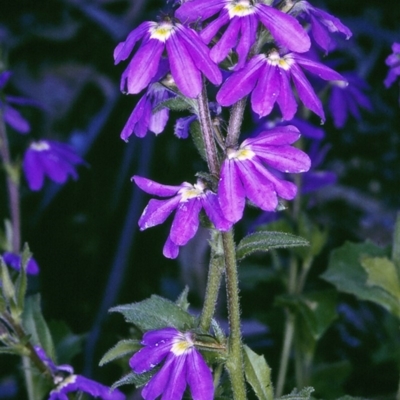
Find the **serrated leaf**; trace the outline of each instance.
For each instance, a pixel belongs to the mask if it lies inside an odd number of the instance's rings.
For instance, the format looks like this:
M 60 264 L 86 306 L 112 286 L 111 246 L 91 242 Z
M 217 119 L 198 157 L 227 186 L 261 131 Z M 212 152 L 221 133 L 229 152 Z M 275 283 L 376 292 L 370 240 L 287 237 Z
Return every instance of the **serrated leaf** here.
M 119 341 L 116 345 L 107 351 L 102 358 L 99 363 L 100 367 L 114 360 L 122 357 L 129 354 L 131 355 L 137 351 L 142 347 L 140 341 L 131 339 L 133 340 L 123 340 Z
M 204 141 L 200 125 L 201 124 L 197 121 L 193 121 L 191 125 L 190 126 L 190 131 L 191 137 L 195 146 L 203 160 L 207 162 L 207 158 L 206 153 Z
M 395 298 L 400 302 L 400 284 L 396 269 L 394 263 L 387 258 L 383 257 L 365 257 L 360 260 L 361 265 L 366 271 L 368 275 L 367 281 L 367 285 L 379 287 L 389 294 Z
M 379 247 L 372 243 L 367 241 L 366 243 L 356 244 L 348 242 L 338 249 L 334 250 L 331 254 L 326 272 L 321 275 L 322 278 L 336 286 L 338 290 L 352 294 L 362 300 L 368 300 L 380 305 L 396 316 L 400 318 L 400 302 L 386 291 L 377 286 L 371 286 L 367 284 L 368 274 L 361 264 L 361 260 L 367 257 L 389 257 L 388 250 Z
M 25 307 L 22 315 L 23 323 L 26 332 L 31 335 L 31 342 L 35 345 L 41 346 L 49 357 L 54 360 L 56 359 L 54 343 L 49 329 L 41 311 L 40 299 L 40 295 L 38 294 L 26 298 Z
M 194 317 L 192 316 L 174 303 L 157 295 L 154 295 L 150 298 L 140 302 L 115 307 L 110 310 L 112 312 L 119 312 L 123 314 L 127 322 L 134 324 L 143 332 L 154 329 L 161 329 L 167 327 L 173 327 L 179 330 L 183 331 L 194 327 L 195 323 Z
M 121 386 L 131 384 L 135 385 L 137 389 L 138 388 L 145 385 L 158 370 L 159 369 L 154 369 L 154 370 L 141 374 L 136 374 L 133 372 L 131 372 L 126 375 L 114 383 L 111 387 L 111 389 L 115 389 Z
M 251 385 L 256 395 L 259 400 L 273 400 L 273 391 L 271 379 L 271 370 L 267 363 L 263 355 L 258 355 L 249 348 L 248 346 L 244 345 L 243 348 L 243 353 L 245 373 L 246 378 L 247 382 Z
M 279 399 L 284 400 L 284 399 L 291 400 L 309 400 L 311 396 L 311 393 L 315 391 L 313 387 L 306 387 L 298 391 L 298 389 L 297 388 L 293 389 L 291 393 L 287 395 L 285 395 L 279 398 Z
M 21 355 L 21 351 L 16 348 L 12 347 L 0 347 L 0 354 L 20 355 Z
M 250 234 L 243 238 L 238 245 L 236 253 L 238 260 L 242 260 L 247 256 L 255 252 L 260 251 L 266 252 L 272 249 L 292 247 L 303 246 L 308 246 L 309 242 L 305 239 L 292 234 L 281 232 L 262 231 Z

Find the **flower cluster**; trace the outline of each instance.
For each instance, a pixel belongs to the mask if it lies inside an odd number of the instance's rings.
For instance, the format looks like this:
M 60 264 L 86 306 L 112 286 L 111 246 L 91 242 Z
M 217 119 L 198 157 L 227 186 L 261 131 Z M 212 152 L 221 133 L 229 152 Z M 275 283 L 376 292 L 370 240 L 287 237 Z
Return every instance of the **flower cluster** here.
M 163 400 L 177 400 L 182 398 L 187 385 L 190 387 L 191 395 L 194 400 L 212 400 L 214 392 L 213 380 L 211 372 L 209 368 L 194 344 L 193 334 L 189 332 L 183 333 L 174 328 L 170 327 L 146 332 L 141 343 L 144 347 L 131 357 L 129 364 L 135 373 L 140 374 L 150 371 L 164 361 L 160 369 L 143 388 L 142 393 L 143 398 L 147 400 L 154 400 L 161 395 Z

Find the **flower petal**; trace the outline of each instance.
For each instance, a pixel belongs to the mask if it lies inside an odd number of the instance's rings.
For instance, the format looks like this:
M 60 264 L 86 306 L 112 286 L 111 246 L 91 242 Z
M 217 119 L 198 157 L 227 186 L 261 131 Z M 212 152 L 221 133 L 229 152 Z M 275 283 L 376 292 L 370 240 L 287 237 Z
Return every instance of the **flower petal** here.
M 141 39 L 151 27 L 153 23 L 151 22 L 145 21 L 132 31 L 130 33 L 125 41 L 118 44 L 114 51 L 114 56 L 115 64 L 117 64 L 121 61 L 126 59 L 132 51 L 137 41 Z
M 171 239 L 176 245 L 181 246 L 185 245 L 196 233 L 198 229 L 199 223 L 199 213 L 202 207 L 201 202 L 199 198 L 193 198 L 186 201 L 180 202 L 177 208 L 177 210 L 171 227 L 170 236 Z
M 166 342 L 162 343 L 160 342 L 158 346 L 146 347 L 142 348 L 131 357 L 129 361 L 129 365 L 135 373 L 140 374 L 144 373 L 153 369 L 156 365 L 160 364 L 169 353 L 171 348 L 171 342 Z
M 173 196 L 177 194 L 179 190 L 188 185 L 189 184 L 183 183 L 182 185 L 176 186 L 164 185 L 151 180 L 146 178 L 135 175 L 131 178 L 131 182 L 133 180 L 139 188 L 146 192 L 146 193 L 158 196 L 163 197 Z
M 239 221 L 242 217 L 245 205 L 245 191 L 237 171 L 236 162 L 232 160 L 224 160 L 221 170 L 221 178 L 219 183 L 218 194 L 219 203 L 222 211 L 226 219 L 233 223 Z
M 233 224 L 227 220 L 224 216 L 218 201 L 218 196 L 214 193 L 208 190 L 201 199 L 202 205 L 207 215 L 213 224 L 214 224 L 215 228 L 221 231 L 226 231 L 230 229 Z
M 172 34 L 166 42 L 166 46 L 170 63 L 171 73 L 179 90 L 187 97 L 194 98 L 202 91 L 202 81 L 201 74 L 190 54 L 185 45 L 181 41 L 181 37 L 176 34 Z
M 179 246 L 174 243 L 171 239 L 169 235 L 165 244 L 164 243 L 163 251 L 163 255 L 167 258 L 174 259 L 178 256 L 179 252 Z
M 242 143 L 240 147 L 243 148 L 251 145 L 250 148 L 255 144 L 261 146 L 265 145 L 276 146 L 287 144 L 291 144 L 295 142 L 300 138 L 300 133 L 296 126 L 290 125 L 285 126 L 278 126 L 268 130 L 260 132 L 256 137 L 247 139 Z
M 190 22 L 196 21 L 200 18 L 204 20 L 219 12 L 224 6 L 226 2 L 225 0 L 193 0 L 191 1 L 187 1 L 178 8 L 175 12 L 175 16 L 181 21 L 185 23 Z
M 146 229 L 162 223 L 166 220 L 171 213 L 176 209 L 178 205 L 180 200 L 180 196 L 176 196 L 167 200 L 163 200 L 151 199 L 146 207 L 143 212 L 140 218 L 138 223 L 141 230 L 145 230 Z
M 217 85 L 221 84 L 222 80 L 222 76 L 221 72 L 216 64 L 211 60 L 208 47 L 205 45 L 197 33 L 191 29 L 183 26 L 177 25 L 177 32 L 179 37 L 183 42 L 191 57 L 196 63 L 196 67 L 214 84 Z
M 280 82 L 279 71 L 277 67 L 270 65 L 266 63 L 261 72 L 257 83 L 251 95 L 251 103 L 253 111 L 261 117 L 268 115 L 272 110 L 275 103 L 280 92 Z
M 273 185 L 264 176 L 259 173 L 252 160 L 245 160 L 247 161 L 237 162 L 237 166 L 239 170 L 240 178 L 242 181 L 246 192 L 246 196 L 257 206 L 266 211 L 274 211 L 278 204 L 277 194 L 276 193 Z
M 214 397 L 214 388 L 212 375 L 210 369 L 198 351 L 194 348 L 187 356 L 186 363 L 186 379 L 189 385 L 191 393 L 193 400 L 212 400 Z
M 308 51 L 311 45 L 310 38 L 302 26 L 295 18 L 272 7 L 265 4 L 257 4 L 254 6 L 257 10 L 257 15 L 261 21 L 270 31 L 274 39 L 282 45 L 292 51 L 295 51 L 300 53 Z
M 121 86 L 120 88 L 123 93 L 126 89 L 126 93 L 134 94 L 138 93 L 148 86 L 152 79 L 157 73 L 161 56 L 165 46 L 161 41 L 154 39 L 150 39 L 146 44 L 142 45 L 136 53 L 123 73 L 121 79 Z
M 223 84 L 216 97 L 218 103 L 224 106 L 229 106 L 235 103 L 250 93 L 254 88 L 260 75 L 263 70 L 263 66 L 265 62 L 265 55 L 257 55 L 248 62 L 245 67 L 240 70 L 233 73 Z

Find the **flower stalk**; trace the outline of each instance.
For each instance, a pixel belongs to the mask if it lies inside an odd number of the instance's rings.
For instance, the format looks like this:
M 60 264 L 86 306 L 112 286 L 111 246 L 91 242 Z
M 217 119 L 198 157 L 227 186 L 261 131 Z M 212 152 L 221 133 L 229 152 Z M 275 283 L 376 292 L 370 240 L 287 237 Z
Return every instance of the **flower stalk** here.
M 21 231 L 20 212 L 19 189 L 19 178 L 18 173 L 15 172 L 15 168 L 12 163 L 9 148 L 8 140 L 2 111 L 0 108 L 0 154 L 6 173 L 6 179 L 8 192 L 10 216 L 11 218 L 12 230 L 11 251 L 14 253 L 19 253 L 21 245 Z

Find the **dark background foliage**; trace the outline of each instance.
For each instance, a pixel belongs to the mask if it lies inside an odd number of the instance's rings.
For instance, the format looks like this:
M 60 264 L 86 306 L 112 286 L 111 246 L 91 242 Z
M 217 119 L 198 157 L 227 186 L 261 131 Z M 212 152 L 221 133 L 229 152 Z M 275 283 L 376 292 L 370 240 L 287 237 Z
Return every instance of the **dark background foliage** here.
M 135 173 L 169 185 L 192 180 L 195 173 L 206 168 L 199 158 L 191 141 L 174 138 L 172 133 L 173 121 L 178 114 L 172 114 L 167 130 L 156 139 L 150 135 L 144 139 L 132 138 L 128 144 L 119 139 L 119 134 L 139 96 L 123 96 L 119 90 L 119 79 L 125 65 L 113 66 L 113 48 L 141 21 L 155 19 L 165 2 L 144 0 L 40 0 L 1 0 L 0 5 L 0 43 L 13 77 L 7 88 L 8 93 L 33 98 L 41 104 L 40 108 L 26 107 L 21 111 L 31 124 L 32 130 L 27 138 L 9 130 L 13 156 L 19 158 L 30 140 L 41 138 L 57 139 L 73 144 L 89 165 L 79 168 L 79 179 L 61 187 L 48 182 L 40 193 L 32 193 L 22 184 L 23 240 L 28 242 L 41 268 L 40 276 L 31 279 L 31 292 L 41 291 L 44 314 L 48 320 L 65 320 L 73 332 L 87 335 L 83 353 L 74 359 L 76 370 L 109 384 L 125 371 L 114 365 L 100 369 L 96 366 L 102 354 L 118 339 L 128 336 L 128 328 L 119 315 L 107 315 L 107 309 L 116 304 L 139 301 L 156 292 L 174 300 L 187 282 L 191 290 L 190 299 L 195 310 L 201 306 L 207 261 L 205 235 L 199 235 L 182 251 L 179 260 L 167 260 L 162 255 L 162 247 L 168 233 L 168 223 L 141 233 L 136 223 L 148 199 L 129 180 Z M 368 238 L 383 246 L 389 245 L 396 211 L 399 207 L 400 170 L 399 165 L 399 86 L 386 90 L 382 82 L 387 72 L 384 62 L 393 41 L 400 41 L 400 8 L 394 1 L 327 0 L 310 2 L 336 15 L 351 28 L 354 37 L 327 59 L 341 59 L 339 71 L 355 70 L 372 86 L 369 95 L 374 106 L 371 113 L 364 112 L 362 121 L 350 120 L 342 130 L 335 129 L 329 117 L 324 127 L 331 148 L 323 168 L 338 173 L 338 184 L 318 192 L 310 217 L 329 231 L 328 244 L 314 265 L 309 283 L 314 288 L 329 287 L 317 277 L 325 270 L 330 250 L 349 240 L 360 241 Z M 343 312 L 319 343 L 316 358 L 320 365 L 338 362 L 337 379 L 323 394 L 331 399 L 346 392 L 352 395 L 372 397 L 389 396 L 396 391 L 399 372 L 392 348 L 385 348 L 385 343 L 399 343 L 397 333 L 389 340 L 388 335 L 397 329 L 383 310 L 368 303 L 358 302 L 350 296 L 340 295 Z M 242 300 L 246 331 L 245 340 L 259 352 L 264 352 L 276 375 L 282 339 L 283 311 L 274 305 L 274 296 L 282 293 L 282 285 L 270 276 L 266 265 L 266 275 L 254 281 L 243 272 Z M 6 355 L 0 360 L 1 382 L 12 382 L 18 371 L 17 361 Z M 7 217 L 5 191 L 0 191 L 0 219 Z M 251 222 L 237 228 L 237 236 L 245 233 Z M 253 221 L 260 213 L 251 209 L 246 216 Z M 322 373 L 321 382 L 329 387 L 329 379 Z M 220 308 L 220 319 L 225 320 L 223 303 Z

